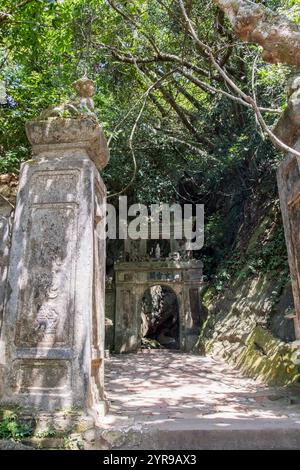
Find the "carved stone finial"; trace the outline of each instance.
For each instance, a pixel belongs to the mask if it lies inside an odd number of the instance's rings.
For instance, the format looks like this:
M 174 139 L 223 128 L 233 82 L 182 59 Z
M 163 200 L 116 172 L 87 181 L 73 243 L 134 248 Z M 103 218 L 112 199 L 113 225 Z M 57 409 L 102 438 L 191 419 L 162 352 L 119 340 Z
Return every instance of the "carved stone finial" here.
M 58 117 L 71 117 L 75 118 L 87 116 L 97 119 L 96 115 L 94 113 L 94 103 L 92 98 L 95 94 L 96 89 L 95 84 L 92 80 L 85 76 L 80 79 L 74 82 L 73 86 L 76 92 L 76 97 L 59 105 L 52 106 L 47 109 L 41 113 L 40 117 L 43 119 Z
M 91 112 L 93 112 L 94 108 L 93 96 L 95 95 L 96 88 L 94 82 L 87 77 L 85 76 L 80 79 L 74 82 L 73 85 L 79 100 L 79 109 L 83 110 L 87 110 Z
M 34 155 L 40 155 L 42 146 L 45 151 L 50 151 L 58 145 L 66 146 L 64 148 L 84 148 L 91 159 L 99 170 L 103 168 L 107 163 L 109 159 L 109 151 L 105 137 L 101 126 L 94 111 L 94 105 L 92 97 L 95 93 L 96 89 L 94 82 L 85 76 L 72 83 L 77 95 L 59 105 L 52 106 L 42 112 L 38 118 L 26 123 L 26 132 L 29 140 L 33 147 L 33 151 Z
M 95 83 L 87 77 L 85 76 L 80 79 L 74 82 L 73 86 L 77 94 L 80 98 L 92 98 L 95 94 Z

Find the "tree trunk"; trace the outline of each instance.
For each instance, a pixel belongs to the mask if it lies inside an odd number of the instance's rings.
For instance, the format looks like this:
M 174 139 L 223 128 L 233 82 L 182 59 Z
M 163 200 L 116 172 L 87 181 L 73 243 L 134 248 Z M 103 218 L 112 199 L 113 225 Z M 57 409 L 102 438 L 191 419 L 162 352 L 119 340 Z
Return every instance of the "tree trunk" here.
M 214 0 L 215 4 L 227 15 L 237 35 L 244 41 L 257 44 L 263 47 L 263 59 L 271 63 L 282 63 L 290 65 L 300 65 L 300 25 L 297 24 L 261 5 L 252 2 L 248 0 Z

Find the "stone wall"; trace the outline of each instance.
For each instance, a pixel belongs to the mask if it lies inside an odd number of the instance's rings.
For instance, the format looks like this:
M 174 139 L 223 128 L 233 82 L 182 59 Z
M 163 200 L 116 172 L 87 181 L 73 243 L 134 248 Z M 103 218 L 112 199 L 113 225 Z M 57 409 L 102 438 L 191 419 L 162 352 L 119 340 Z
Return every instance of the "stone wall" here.
M 209 291 L 206 296 L 206 303 L 209 313 L 208 319 L 203 329 L 199 340 L 198 347 L 201 351 L 223 359 L 236 366 L 247 375 L 272 385 L 283 385 L 300 382 L 300 368 L 294 362 L 294 357 L 298 358 L 297 347 L 299 342 L 295 341 L 293 322 L 289 315 L 293 307 L 293 298 L 289 281 L 281 291 L 279 280 L 264 275 L 245 280 L 237 280 L 219 296 L 210 298 Z

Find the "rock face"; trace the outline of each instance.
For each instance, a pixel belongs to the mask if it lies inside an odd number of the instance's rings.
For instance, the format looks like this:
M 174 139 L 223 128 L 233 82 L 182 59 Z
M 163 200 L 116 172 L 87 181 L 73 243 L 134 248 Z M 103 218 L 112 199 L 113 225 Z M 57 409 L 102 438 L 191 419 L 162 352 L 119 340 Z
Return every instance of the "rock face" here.
M 6 296 L 6 304 L 1 339 L 4 346 L 1 351 L 1 362 L 4 366 L 5 380 L 3 387 L 2 403 L 12 402 L 35 414 L 52 413 L 55 423 L 55 413 L 63 409 L 77 409 L 82 418 L 78 426 L 90 426 L 95 421 L 99 421 L 105 410 L 104 389 L 104 293 L 105 271 L 105 241 L 97 236 L 104 232 L 104 209 L 106 190 L 98 171 L 108 162 L 108 150 L 101 128 L 93 118 L 79 115 L 75 118 L 69 119 L 53 117 L 28 123 L 26 128 L 28 137 L 33 147 L 34 159 L 22 165 L 14 222 Z
M 209 316 L 200 338 L 199 345 L 206 352 L 216 357 L 221 357 L 241 370 L 248 376 L 255 378 L 272 385 L 284 385 L 300 381 L 299 354 L 293 330 L 293 320 L 283 316 L 285 312 L 289 312 L 293 306 L 292 302 L 291 289 L 285 288 L 278 300 L 274 303 L 274 295 L 277 285 L 276 280 L 261 275 L 261 277 L 234 282 L 217 300 L 208 301 Z

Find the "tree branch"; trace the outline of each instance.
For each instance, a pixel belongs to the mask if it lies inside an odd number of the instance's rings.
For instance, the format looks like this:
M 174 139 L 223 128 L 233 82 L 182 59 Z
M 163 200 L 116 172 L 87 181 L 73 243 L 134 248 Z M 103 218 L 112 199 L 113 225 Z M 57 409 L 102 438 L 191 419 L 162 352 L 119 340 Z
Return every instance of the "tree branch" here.
M 110 6 L 119 14 L 125 19 L 135 26 L 137 30 L 139 30 L 140 32 L 149 42 L 158 56 L 160 55 L 160 51 L 156 45 L 154 40 L 150 35 L 145 32 L 140 30 L 139 25 L 132 17 L 128 15 L 122 10 L 117 6 L 113 0 L 107 0 Z
M 159 132 L 163 133 L 167 138 L 174 142 L 177 142 L 184 145 L 197 154 L 202 157 L 208 158 L 215 161 L 216 162 L 219 160 L 212 155 L 196 147 L 197 143 L 193 144 L 187 141 L 186 139 L 178 137 L 178 135 L 175 136 L 173 131 L 172 133 L 172 131 L 157 127 L 153 128 Z
M 0 197 L 13 209 L 15 209 L 15 206 L 10 202 L 8 198 L 7 198 L 3 195 L 0 193 Z
M 251 105 L 257 117 L 257 119 L 263 131 L 267 134 L 274 145 L 278 147 L 281 151 L 290 153 L 300 158 L 300 153 L 293 148 L 287 145 L 275 135 L 273 131 L 269 127 L 266 123 L 256 102 L 254 98 L 248 95 L 242 91 L 240 87 L 234 82 L 231 79 L 224 70 L 217 62 L 214 57 L 211 49 L 209 46 L 204 44 L 199 38 L 187 13 L 184 5 L 183 0 L 178 0 L 182 11 L 183 16 L 185 19 L 189 28 L 191 35 L 194 39 L 196 44 L 201 51 L 205 47 L 208 55 L 212 63 L 215 68 L 220 74 L 225 81 L 243 100 Z
M 201 68 L 194 64 L 174 54 L 160 52 L 160 54 L 149 57 L 144 58 L 139 56 L 134 56 L 121 52 L 118 48 L 102 43 L 95 43 L 94 47 L 105 49 L 111 52 L 112 56 L 116 59 L 121 62 L 135 65 L 136 64 L 149 64 L 153 63 L 166 62 L 177 63 L 187 68 L 192 70 L 197 73 L 208 78 L 210 78 L 211 75 L 209 71 Z
M 282 63 L 290 65 L 300 65 L 300 25 L 289 20 L 283 16 L 277 14 L 265 7 L 248 0 L 214 0 L 215 4 L 227 15 L 237 35 L 244 41 L 257 44 L 263 47 L 263 59 L 271 63 Z
M 131 186 L 134 181 L 136 177 L 137 169 L 137 163 L 135 155 L 134 144 L 133 146 L 134 137 L 138 124 L 142 116 L 146 103 L 147 99 L 152 91 L 157 87 L 161 85 L 161 83 L 172 75 L 176 70 L 171 70 L 161 77 L 154 83 L 150 85 L 144 94 L 142 98 L 142 105 L 138 114 L 136 118 L 130 134 L 128 142 L 132 157 L 133 163 L 133 173 L 129 182 L 125 187 L 120 191 L 111 195 L 107 196 L 107 198 L 111 198 L 118 195 L 122 194 Z M 126 117 L 120 122 L 123 122 L 131 112 L 131 109 L 126 115 Z M 120 123 L 116 126 L 115 131 L 119 127 Z
M 13 20 L 13 14 L 19 10 L 23 8 L 30 3 L 39 2 L 39 0 L 24 0 L 14 6 L 10 12 L 4 12 L 0 11 L 0 24 L 5 22 Z
M 198 131 L 191 121 L 189 116 L 187 116 L 188 112 L 182 107 L 177 103 L 171 92 L 167 90 L 161 85 L 158 89 L 166 102 L 170 105 L 177 115 L 182 123 L 191 133 L 196 139 L 199 143 L 203 144 L 208 147 L 212 150 L 214 146 L 211 141 L 206 138 L 202 135 Z M 149 77 L 151 81 L 154 80 L 149 71 L 144 71 L 145 75 Z
M 209 84 L 200 80 L 187 71 L 181 71 L 182 75 L 183 75 L 193 83 L 204 91 L 215 94 L 221 94 L 229 99 L 249 108 L 252 108 L 251 104 L 236 96 L 219 88 L 216 88 Z M 259 107 L 259 110 L 262 112 L 281 114 L 283 110 L 278 109 L 263 107 Z

